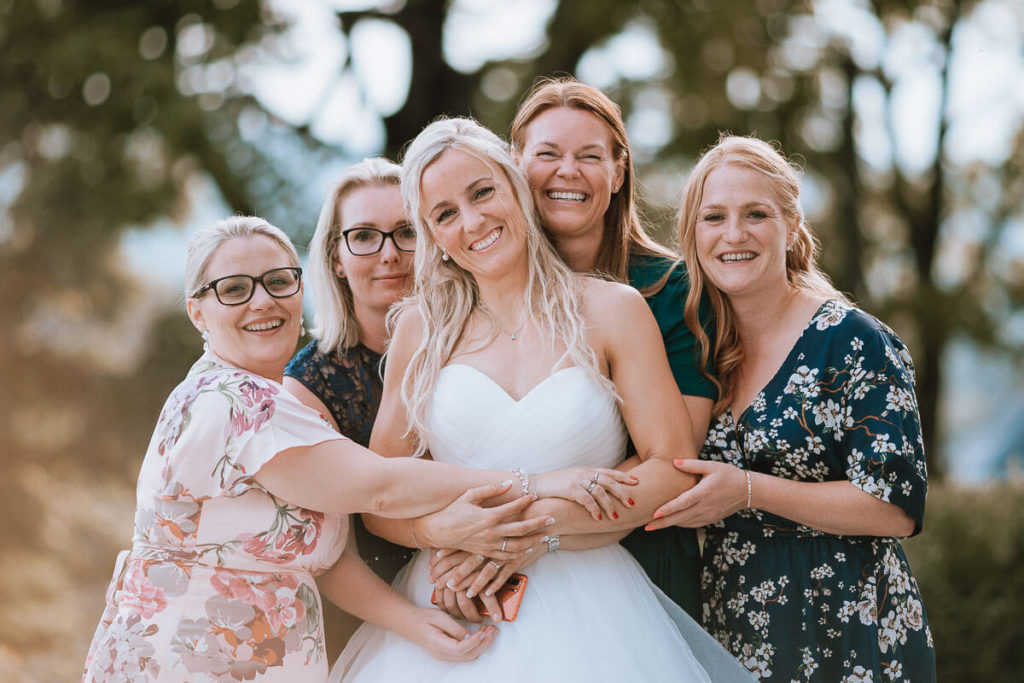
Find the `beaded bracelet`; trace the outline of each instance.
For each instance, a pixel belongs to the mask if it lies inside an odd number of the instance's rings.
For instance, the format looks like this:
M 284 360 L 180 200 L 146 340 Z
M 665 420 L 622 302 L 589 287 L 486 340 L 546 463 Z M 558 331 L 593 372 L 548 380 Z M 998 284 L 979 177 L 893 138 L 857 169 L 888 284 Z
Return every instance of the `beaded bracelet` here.
M 750 509 L 752 501 L 752 490 L 751 475 L 749 470 L 745 470 L 747 489 L 747 494 L 746 509 Z
M 517 467 L 512 469 L 513 474 L 519 479 L 522 495 L 536 495 L 535 490 L 535 478 L 533 474 L 527 474 L 520 468 Z

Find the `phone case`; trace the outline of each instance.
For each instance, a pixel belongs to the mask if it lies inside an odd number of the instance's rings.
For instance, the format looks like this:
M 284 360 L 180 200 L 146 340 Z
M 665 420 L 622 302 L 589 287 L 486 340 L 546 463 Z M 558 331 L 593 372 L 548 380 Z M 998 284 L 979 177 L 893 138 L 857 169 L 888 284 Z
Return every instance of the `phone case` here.
M 497 590 L 496 597 L 501 607 L 505 621 L 514 621 L 518 614 L 528 580 L 528 576 L 520 573 L 513 573 L 502 587 Z M 479 611 L 482 616 L 490 616 L 480 599 L 476 597 L 475 602 Z M 431 603 L 437 605 L 438 603 L 436 588 L 431 597 Z

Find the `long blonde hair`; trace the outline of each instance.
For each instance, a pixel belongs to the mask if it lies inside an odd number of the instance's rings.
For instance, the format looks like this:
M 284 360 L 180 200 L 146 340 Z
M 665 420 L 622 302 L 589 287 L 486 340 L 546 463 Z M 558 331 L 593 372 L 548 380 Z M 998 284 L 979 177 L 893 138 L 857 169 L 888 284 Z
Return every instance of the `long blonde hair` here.
M 848 302 L 847 298 L 834 287 L 816 262 L 820 246 L 806 222 L 799 195 L 799 169 L 793 165 L 772 145 L 754 137 L 722 135 L 716 145 L 706 151 L 694 167 L 685 186 L 677 223 L 678 243 L 690 275 L 690 287 L 684 310 L 685 322 L 695 332 L 701 353 L 701 367 L 707 367 L 710 356 L 717 377 L 708 376 L 718 388 L 718 397 L 712 409 L 712 416 L 717 415 L 729 406 L 733 395 L 735 375 L 744 358 L 733 311 L 727 297 L 709 280 L 697 257 L 695 227 L 706 181 L 712 171 L 725 164 L 735 164 L 761 173 L 771 181 L 784 216 L 797 226 L 791 248 L 786 254 L 787 281 L 795 290 Z M 698 317 L 699 304 L 705 291 L 712 307 L 716 335 L 713 349 Z
M 338 277 L 335 270 L 342 240 L 340 207 L 345 197 L 355 189 L 368 186 L 399 186 L 400 166 L 384 158 L 367 158 L 348 168 L 334 184 L 322 207 L 314 234 L 309 245 L 308 280 L 314 299 L 315 326 L 310 332 L 318 341 L 319 352 L 326 354 L 338 349 L 343 352 L 359 343 L 361 332 L 356 316 L 352 291 L 347 279 Z
M 595 353 L 586 342 L 581 307 L 583 280 L 564 264 L 539 228 L 528 184 L 512 158 L 507 145 L 492 132 L 473 120 L 465 118 L 442 118 L 428 125 L 409 145 L 402 163 L 401 186 L 405 207 L 418 233 L 418 244 L 414 259 L 415 282 L 413 296 L 394 309 L 390 318 L 392 322 L 405 310 L 414 307 L 423 322 L 424 334 L 411 359 L 402 382 L 402 398 L 407 411 L 409 428 L 407 434 L 415 434 L 417 441 L 415 455 L 422 455 L 426 449 L 427 437 L 426 416 L 433 388 L 441 370 L 451 358 L 472 314 L 479 304 L 479 289 L 474 277 L 452 260 L 444 261 L 421 204 L 421 180 L 426 169 L 449 149 L 459 150 L 480 160 L 503 175 L 510 184 L 523 219 L 505 228 L 524 230 L 528 260 L 528 279 L 523 298 L 530 319 L 549 334 L 551 343 L 562 342 L 566 352 L 555 362 L 555 368 L 567 360 L 581 367 L 599 382 L 614 391 L 609 381 L 600 374 Z
M 613 145 L 612 154 L 624 166 L 624 179 L 620 190 L 613 194 L 604 218 L 605 223 L 602 243 L 597 260 L 596 269 L 620 282 L 628 283 L 629 256 L 641 255 L 665 257 L 676 261 L 676 256 L 649 236 L 643 227 L 636 202 L 637 191 L 634 168 L 624 123 L 619 106 L 600 90 L 569 77 L 554 78 L 542 77 L 536 81 L 519 106 L 510 128 L 510 142 L 521 156 L 524 152 L 529 124 L 538 116 L 549 109 L 562 107 L 590 113 L 604 122 L 608 128 Z M 667 275 L 642 294 L 648 296 L 661 290 Z

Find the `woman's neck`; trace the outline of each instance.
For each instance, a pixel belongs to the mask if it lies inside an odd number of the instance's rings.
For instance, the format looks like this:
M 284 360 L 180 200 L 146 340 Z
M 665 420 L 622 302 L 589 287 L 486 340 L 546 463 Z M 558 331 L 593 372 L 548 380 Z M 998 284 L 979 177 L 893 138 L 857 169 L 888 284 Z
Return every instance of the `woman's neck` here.
M 379 354 L 383 353 L 386 347 L 388 339 L 386 321 L 387 309 L 380 311 L 357 305 L 354 306 L 356 320 L 359 326 L 359 342 L 367 348 Z
M 523 267 L 500 278 L 490 280 L 477 278 L 477 284 L 480 296 L 480 304 L 498 318 L 503 324 L 514 325 L 520 323 L 526 298 L 529 276 L 528 270 L 524 262 Z
M 574 272 L 583 273 L 590 273 L 596 270 L 603 239 L 603 226 L 597 230 L 589 230 L 581 234 L 557 238 L 548 233 L 556 250 L 561 258 Z
M 760 347 L 772 345 L 779 332 L 788 328 L 793 322 L 790 315 L 804 303 L 809 302 L 811 298 L 809 294 L 799 291 L 787 283 L 781 288 L 775 289 L 753 296 L 730 298 L 730 303 L 735 315 L 735 321 L 741 344 L 748 353 Z

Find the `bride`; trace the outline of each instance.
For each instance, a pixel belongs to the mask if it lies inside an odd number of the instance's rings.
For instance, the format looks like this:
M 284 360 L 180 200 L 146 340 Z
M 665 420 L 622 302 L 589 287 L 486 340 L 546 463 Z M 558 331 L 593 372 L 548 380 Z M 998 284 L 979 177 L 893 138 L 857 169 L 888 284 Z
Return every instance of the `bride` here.
M 354 634 L 331 674 L 337 681 L 458 680 L 717 681 L 752 680 L 733 658 L 650 582 L 641 567 L 606 533 L 648 522 L 654 510 L 693 483 L 672 466 L 673 458 L 695 457 L 685 405 L 674 383 L 655 320 L 639 292 L 627 286 L 573 273 L 562 263 L 538 228 L 528 186 L 499 138 L 470 119 L 444 119 L 431 124 L 410 144 L 402 169 L 402 194 L 421 239 L 415 257 L 415 295 L 400 309 L 386 370 L 384 394 L 370 446 L 380 454 L 425 456 L 470 467 L 518 467 L 523 492 L 532 491 L 532 474 L 575 466 L 612 467 L 622 462 L 630 437 L 642 462 L 631 470 L 638 480 L 625 504 L 612 497 L 615 484 L 597 473 L 578 482 L 582 505 L 538 500 L 529 510 L 552 516 L 545 537 L 518 551 L 539 558 L 523 571 L 530 577 L 516 621 L 503 623 L 491 647 L 472 663 L 454 665 L 433 660 L 429 654 L 394 633 L 366 624 Z M 421 551 L 395 581 L 395 587 L 420 606 L 430 605 L 429 554 Z M 509 538 L 481 539 L 471 547 L 478 562 L 501 576 Z M 395 540 L 418 546 L 434 538 L 417 538 L 411 521 L 377 527 Z M 487 590 L 480 597 L 496 612 L 498 607 Z M 559 550 L 556 539 L 562 534 L 573 535 Z

